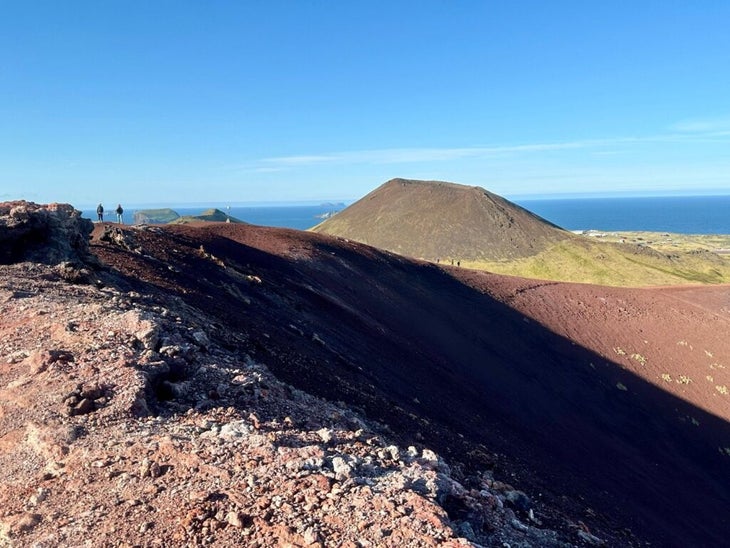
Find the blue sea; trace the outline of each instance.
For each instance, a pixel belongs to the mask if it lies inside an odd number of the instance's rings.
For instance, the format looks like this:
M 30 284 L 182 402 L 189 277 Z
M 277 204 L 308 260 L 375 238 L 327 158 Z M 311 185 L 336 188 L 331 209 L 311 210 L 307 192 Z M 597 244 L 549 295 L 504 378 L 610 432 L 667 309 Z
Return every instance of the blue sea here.
M 668 232 L 691 234 L 730 234 L 730 195 L 717 196 L 629 197 L 550 199 L 516 199 L 512 201 L 553 223 L 568 230 L 637 231 Z M 305 230 L 323 221 L 318 216 L 332 212 L 333 208 L 326 206 L 300 205 L 248 207 L 229 207 L 212 204 L 199 207 L 170 207 L 181 215 L 196 215 L 209 208 L 216 207 L 236 218 L 252 224 Z M 125 222 L 131 222 L 135 208 L 125 208 Z M 83 216 L 92 219 L 96 219 L 95 210 L 83 210 Z M 105 220 L 112 221 L 116 218 L 113 211 L 106 211 Z
M 690 234 L 730 234 L 730 194 L 721 196 L 687 196 L 584 198 L 531 200 L 515 200 L 516 203 L 549 221 L 568 230 L 637 231 L 668 232 Z

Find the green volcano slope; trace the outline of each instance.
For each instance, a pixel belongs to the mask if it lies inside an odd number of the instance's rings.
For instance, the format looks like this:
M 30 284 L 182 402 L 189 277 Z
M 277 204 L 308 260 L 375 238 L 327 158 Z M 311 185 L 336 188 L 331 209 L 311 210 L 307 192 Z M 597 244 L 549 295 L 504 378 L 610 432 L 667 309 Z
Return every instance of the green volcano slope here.
M 341 212 L 310 230 L 316 232 L 340 236 L 403 255 L 431 260 L 492 260 L 517 259 L 535 255 L 556 243 L 573 238 L 572 234 L 556 226 L 513 203 L 480 187 L 471 187 L 445 182 L 392 179 Z
M 442 182 L 392 179 L 343 211 L 311 229 L 316 232 L 338 236 L 407 256 L 499 273 L 540 279 L 619 286 L 635 286 L 720 283 L 730 283 L 730 261 L 727 256 L 714 252 L 711 246 L 681 246 L 679 235 L 674 235 L 672 248 L 635 243 L 624 238 L 617 241 L 607 241 L 566 231 L 513 203 L 481 188 Z

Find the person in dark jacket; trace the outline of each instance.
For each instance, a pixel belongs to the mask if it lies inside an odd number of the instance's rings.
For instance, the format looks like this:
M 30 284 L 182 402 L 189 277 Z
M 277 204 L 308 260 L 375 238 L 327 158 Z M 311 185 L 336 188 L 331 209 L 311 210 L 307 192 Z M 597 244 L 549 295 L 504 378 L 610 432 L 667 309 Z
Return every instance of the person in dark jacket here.
M 103 206 L 100 202 L 96 210 L 98 218 L 99 221 L 103 221 L 103 218 L 104 210 Z
M 124 211 L 120 203 L 117 207 L 116 209 L 117 221 L 119 224 L 123 224 L 123 213 Z

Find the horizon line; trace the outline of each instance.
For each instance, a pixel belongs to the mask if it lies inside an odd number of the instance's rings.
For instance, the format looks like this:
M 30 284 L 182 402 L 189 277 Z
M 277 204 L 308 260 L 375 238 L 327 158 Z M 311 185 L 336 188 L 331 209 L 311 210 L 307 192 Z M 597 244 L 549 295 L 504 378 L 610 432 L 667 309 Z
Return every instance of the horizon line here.
M 521 200 L 560 200 L 583 199 L 608 199 L 629 198 L 694 197 L 730 196 L 730 189 L 714 189 L 710 188 L 693 190 L 647 190 L 625 191 L 599 191 L 536 193 L 505 194 L 501 196 L 512 201 Z M 349 206 L 363 197 L 356 198 L 308 200 L 275 200 L 229 201 L 212 199 L 203 201 L 179 202 L 135 202 L 123 207 L 127 209 L 194 208 L 215 208 L 224 211 L 229 207 L 313 207 L 331 204 Z M 97 204 L 84 203 L 79 206 L 73 206 L 79 209 L 95 209 Z

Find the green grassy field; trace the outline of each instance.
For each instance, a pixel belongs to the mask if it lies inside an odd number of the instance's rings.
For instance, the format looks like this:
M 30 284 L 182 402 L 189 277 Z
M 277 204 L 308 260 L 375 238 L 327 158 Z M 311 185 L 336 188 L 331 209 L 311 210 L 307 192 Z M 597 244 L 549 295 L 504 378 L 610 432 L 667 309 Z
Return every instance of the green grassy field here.
M 560 242 L 532 257 L 509 261 L 461 261 L 461 266 L 499 273 L 534 278 L 618 286 L 641 286 L 687 284 L 707 284 L 730 283 L 730 235 L 688 235 L 640 232 L 620 232 L 602 233 L 592 232 L 587 235 L 583 235 Z

